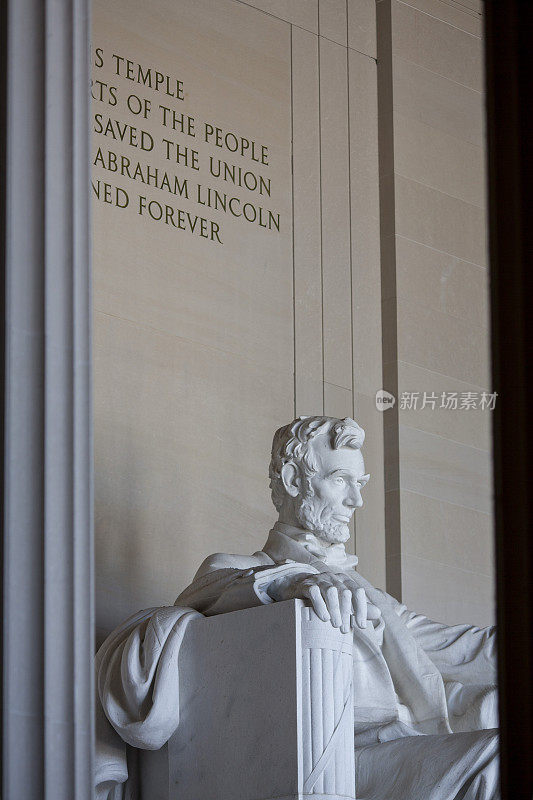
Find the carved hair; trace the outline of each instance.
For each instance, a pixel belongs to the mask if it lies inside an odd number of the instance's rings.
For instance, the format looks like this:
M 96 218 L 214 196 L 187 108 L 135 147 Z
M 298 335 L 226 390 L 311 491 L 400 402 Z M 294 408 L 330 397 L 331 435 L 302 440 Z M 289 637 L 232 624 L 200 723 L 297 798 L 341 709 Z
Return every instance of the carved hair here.
M 313 438 L 319 435 L 328 435 L 332 449 L 343 447 L 358 449 L 362 447 L 365 436 L 364 430 L 351 418 L 340 419 L 331 417 L 309 416 L 301 416 L 289 424 L 278 429 L 274 435 L 269 471 L 270 485 L 273 502 L 278 512 L 286 495 L 281 476 L 281 470 L 284 464 L 293 463 L 299 467 L 307 479 L 318 471 L 318 467 L 309 444 Z

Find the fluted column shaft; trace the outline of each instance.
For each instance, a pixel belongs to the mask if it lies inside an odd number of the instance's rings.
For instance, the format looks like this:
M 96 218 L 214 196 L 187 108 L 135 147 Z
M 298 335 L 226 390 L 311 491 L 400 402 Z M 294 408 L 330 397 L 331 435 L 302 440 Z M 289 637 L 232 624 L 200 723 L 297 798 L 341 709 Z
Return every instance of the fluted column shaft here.
M 90 351 L 90 291 L 88 161 L 88 0 L 9 0 L 7 16 L 6 353 L 5 458 L 4 627 L 3 649 L 4 695 L 3 797 L 7 800 L 83 800 L 91 798 L 93 730 L 92 719 L 92 487 Z

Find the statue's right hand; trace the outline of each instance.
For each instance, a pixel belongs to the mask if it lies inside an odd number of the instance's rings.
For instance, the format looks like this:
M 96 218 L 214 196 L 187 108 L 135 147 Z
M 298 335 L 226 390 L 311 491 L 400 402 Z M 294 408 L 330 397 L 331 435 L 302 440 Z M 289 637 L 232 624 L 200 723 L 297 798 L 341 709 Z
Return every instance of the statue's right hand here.
M 381 614 L 380 610 L 368 601 L 364 588 L 358 587 L 349 576 L 342 573 L 319 573 L 321 574 L 288 576 L 273 582 L 267 590 L 269 595 L 275 600 L 285 600 L 297 598 L 309 600 L 316 614 L 324 621 L 331 621 L 332 625 L 341 629 L 343 633 L 349 632 L 353 619 L 359 628 L 365 628 L 368 619 L 373 620 L 378 619 Z

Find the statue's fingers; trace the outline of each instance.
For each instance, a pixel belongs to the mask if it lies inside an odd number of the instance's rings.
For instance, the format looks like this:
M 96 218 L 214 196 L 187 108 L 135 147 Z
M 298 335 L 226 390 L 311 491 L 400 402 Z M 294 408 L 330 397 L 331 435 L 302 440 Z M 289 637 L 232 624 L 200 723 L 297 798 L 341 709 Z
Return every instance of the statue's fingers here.
M 339 600 L 339 592 L 336 586 L 331 586 L 326 591 L 326 602 L 333 626 L 339 628 L 342 626 L 342 619 Z
M 367 624 L 367 600 L 364 588 L 358 588 L 356 594 L 356 598 L 355 612 L 356 622 L 359 628 L 366 628 Z
M 367 619 L 375 620 L 381 618 L 381 610 L 376 606 L 370 602 L 367 602 Z
M 356 608 L 357 610 L 359 588 L 355 582 L 351 581 L 347 588 L 350 590 L 352 598 L 352 603 L 353 613 L 355 616 Z
M 323 597 L 319 586 L 315 584 L 305 589 L 304 595 L 311 601 L 314 611 L 324 623 L 330 620 L 330 615 L 325 601 Z
M 350 630 L 350 625 L 352 613 L 352 592 L 348 589 L 344 588 L 340 594 L 340 609 L 342 621 L 341 631 L 347 634 Z

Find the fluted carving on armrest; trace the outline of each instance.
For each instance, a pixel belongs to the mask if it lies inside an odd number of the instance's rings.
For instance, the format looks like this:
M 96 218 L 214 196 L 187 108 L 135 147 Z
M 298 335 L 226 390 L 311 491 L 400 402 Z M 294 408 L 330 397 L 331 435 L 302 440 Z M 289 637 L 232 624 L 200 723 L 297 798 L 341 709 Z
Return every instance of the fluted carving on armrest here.
M 310 608 L 304 607 L 301 611 L 302 682 L 301 689 L 302 728 L 301 733 L 303 788 L 303 795 L 337 796 L 355 798 L 354 755 L 352 633 L 343 634 L 328 623 L 322 622 Z

